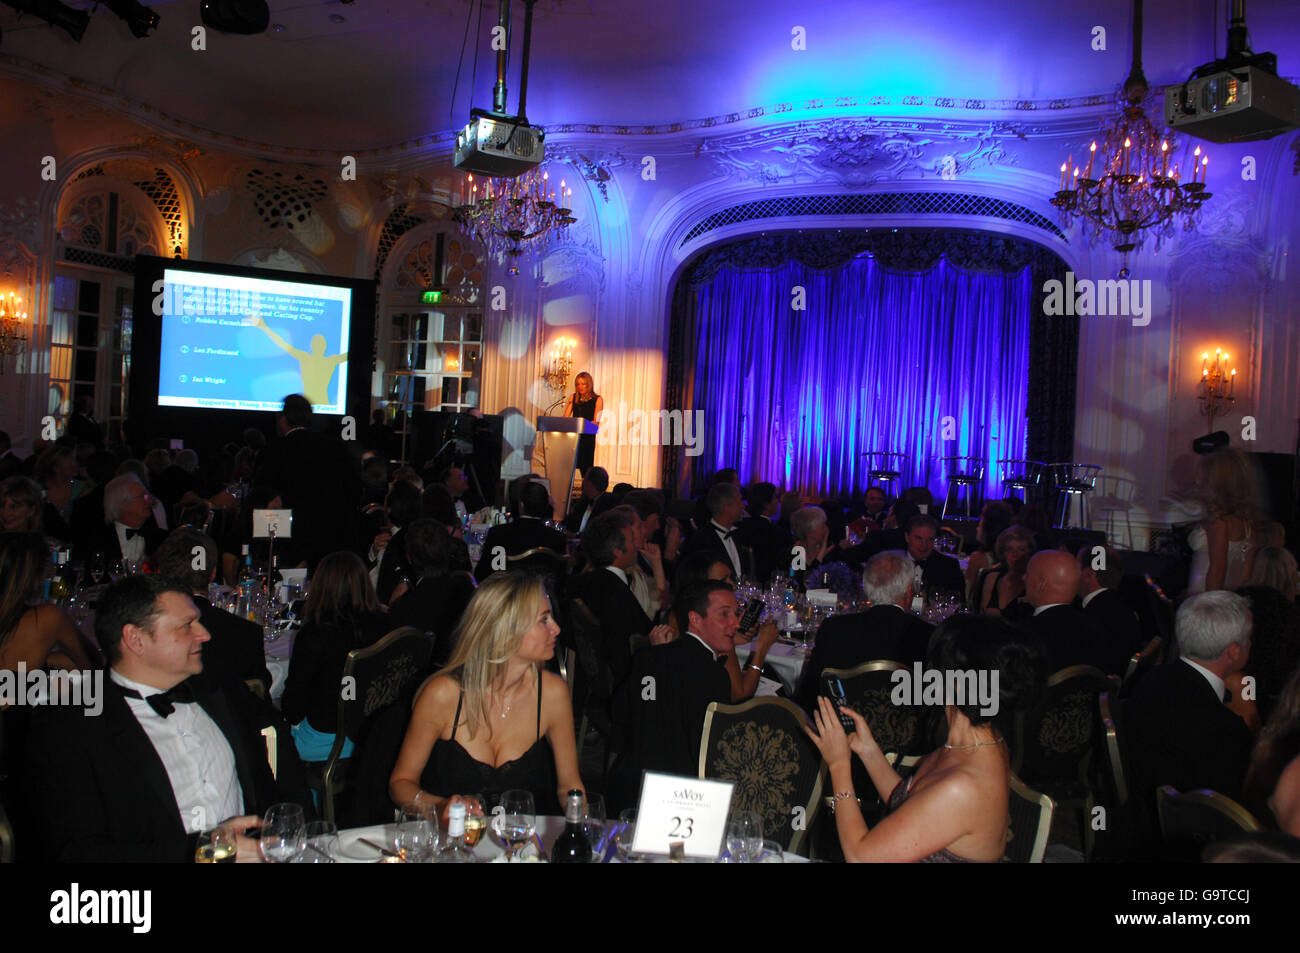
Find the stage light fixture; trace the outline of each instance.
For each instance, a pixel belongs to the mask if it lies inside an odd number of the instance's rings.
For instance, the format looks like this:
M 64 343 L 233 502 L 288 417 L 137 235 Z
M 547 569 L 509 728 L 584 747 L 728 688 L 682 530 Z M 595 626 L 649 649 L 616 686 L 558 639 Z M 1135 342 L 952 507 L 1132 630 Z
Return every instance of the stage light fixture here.
M 269 24 L 269 8 L 266 0 L 201 0 L 200 7 L 201 18 L 204 24 L 221 32 L 246 35 L 253 35 L 265 32 Z
M 75 41 L 80 42 L 90 18 L 90 14 L 85 11 L 75 10 L 56 0 L 2 0 L 8 5 L 22 13 L 30 13 L 49 24 L 60 28 L 70 35 Z

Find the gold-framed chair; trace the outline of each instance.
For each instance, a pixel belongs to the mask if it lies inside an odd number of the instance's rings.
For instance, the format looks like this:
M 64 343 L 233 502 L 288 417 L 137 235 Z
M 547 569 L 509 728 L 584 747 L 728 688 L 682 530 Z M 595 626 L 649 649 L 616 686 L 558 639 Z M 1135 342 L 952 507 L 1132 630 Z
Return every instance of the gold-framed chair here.
M 1122 808 L 1128 803 L 1128 773 L 1126 758 L 1121 747 L 1122 723 L 1122 703 L 1108 691 L 1098 695 L 1098 705 L 1110 786 L 1114 797 L 1114 807 Z
M 893 704 L 893 672 L 898 671 L 912 671 L 907 665 L 891 660 L 870 660 L 849 669 L 827 668 L 821 674 L 839 677 L 844 687 L 846 704 L 865 718 L 871 728 L 872 734 L 883 751 L 897 752 L 900 757 L 924 753 L 920 730 L 919 710 L 914 706 Z
M 1034 708 L 1016 715 L 1011 743 L 1012 771 L 1028 785 L 1049 796 L 1058 807 L 1071 810 L 1077 821 L 1085 857 L 1091 857 L 1094 844 L 1094 833 L 1088 819 L 1096 800 L 1091 772 L 1094 749 L 1100 736 L 1100 717 L 1097 699 L 1102 692 L 1118 690 L 1119 680 L 1092 666 L 1075 665 L 1051 674 Z
M 762 817 L 764 837 L 777 841 L 785 851 L 800 853 L 819 808 L 826 772 L 820 753 L 803 730 L 808 721 L 803 710 L 787 699 L 760 696 L 734 706 L 711 702 L 705 714 L 699 754 L 699 777 L 733 782 L 732 809 L 754 811 Z
M 335 740 L 327 760 L 305 764 L 308 786 L 319 795 L 325 820 L 337 824 L 335 798 L 353 787 L 354 780 L 350 771 L 356 752 L 345 759 L 341 753 L 347 738 L 361 738 L 363 725 L 371 716 L 400 698 L 413 681 L 427 675 L 435 648 L 432 634 L 407 626 L 392 631 L 370 646 L 349 652 L 342 673 Z
M 1207 788 L 1181 793 L 1171 786 L 1165 785 L 1156 790 L 1156 805 L 1160 827 L 1166 846 L 1172 853 L 1169 859 L 1198 860 L 1205 845 L 1224 838 L 1245 832 L 1262 831 L 1263 827 L 1250 811 L 1235 801 L 1220 793 Z
M 1010 778 L 1009 814 L 1010 820 L 1007 835 L 1007 846 L 1001 861 L 1015 863 L 1041 863 L 1050 838 L 1051 827 L 1056 805 L 1051 797 L 1028 787 L 1013 773 Z
M 1129 662 L 1121 682 L 1120 691 L 1126 696 L 1131 693 L 1133 687 L 1137 681 L 1159 663 L 1164 642 L 1162 636 L 1155 636 L 1138 652 L 1133 655 Z

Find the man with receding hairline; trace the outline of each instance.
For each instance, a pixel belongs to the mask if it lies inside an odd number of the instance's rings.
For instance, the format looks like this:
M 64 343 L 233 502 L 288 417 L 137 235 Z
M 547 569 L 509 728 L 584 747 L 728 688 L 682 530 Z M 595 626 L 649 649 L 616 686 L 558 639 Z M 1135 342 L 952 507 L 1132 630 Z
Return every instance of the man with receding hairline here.
M 1021 624 L 1042 650 L 1045 661 L 1045 677 L 1073 665 L 1092 665 L 1107 674 L 1123 674 L 1128 659 L 1127 648 L 1114 633 L 1107 633 L 1073 603 L 1079 583 L 1080 569 L 1074 557 L 1060 550 L 1042 550 L 1030 559 L 1026 573 L 1026 599 L 1034 608 L 1034 615 Z

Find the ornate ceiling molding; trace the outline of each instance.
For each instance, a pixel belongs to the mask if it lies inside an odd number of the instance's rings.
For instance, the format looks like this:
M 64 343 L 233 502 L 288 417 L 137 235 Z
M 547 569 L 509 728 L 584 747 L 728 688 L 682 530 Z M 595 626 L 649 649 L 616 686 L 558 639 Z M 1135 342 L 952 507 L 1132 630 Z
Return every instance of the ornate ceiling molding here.
M 950 181 L 981 167 L 1018 164 L 1015 155 L 1004 146 L 1010 140 L 1024 141 L 1044 128 L 1003 121 L 976 124 L 937 120 L 902 120 L 845 117 L 750 131 L 730 136 L 702 139 L 695 156 L 709 159 L 718 175 L 764 185 L 795 183 L 830 182 L 852 188 L 866 187 L 882 182 L 895 182 L 908 177 L 940 177 Z

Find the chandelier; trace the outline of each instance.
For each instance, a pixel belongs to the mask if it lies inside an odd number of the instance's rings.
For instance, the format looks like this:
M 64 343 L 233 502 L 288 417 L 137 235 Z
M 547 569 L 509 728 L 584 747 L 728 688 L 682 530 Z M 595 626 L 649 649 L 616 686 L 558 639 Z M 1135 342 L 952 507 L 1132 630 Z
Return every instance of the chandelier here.
M 18 355 L 28 337 L 23 324 L 28 316 L 27 312 L 21 308 L 23 298 L 17 297 L 13 291 L 6 296 L 0 296 L 0 374 L 3 374 L 4 360 L 9 354 Z
M 508 256 L 511 260 L 509 274 L 518 275 L 517 258 L 529 250 L 542 251 L 553 241 L 563 236 L 576 219 L 571 213 L 572 190 L 561 180 L 558 194 L 552 190 L 548 173 L 534 168 L 523 175 L 513 178 L 492 178 L 476 181 L 469 175 L 462 191 L 462 204 L 453 210 L 453 217 L 466 237 L 485 246 L 489 254 L 501 262 Z
M 1126 257 L 1121 276 L 1127 275 L 1127 254 L 1142 244 L 1147 234 L 1155 234 L 1157 243 L 1173 235 L 1176 224 L 1189 231 L 1194 228 L 1200 206 L 1212 196 L 1204 187 L 1209 157 L 1197 146 L 1188 175 L 1169 156 L 1175 145 L 1159 136 L 1148 117 L 1145 104 L 1149 90 L 1141 65 L 1142 0 L 1135 0 L 1132 66 L 1118 99 L 1120 115 L 1102 127 L 1100 150 L 1096 141 L 1092 142 L 1086 164 L 1074 162 L 1072 154 L 1060 168 L 1061 180 L 1051 204 L 1059 210 L 1065 226 L 1080 222 L 1083 233 L 1094 244 L 1103 237 Z

